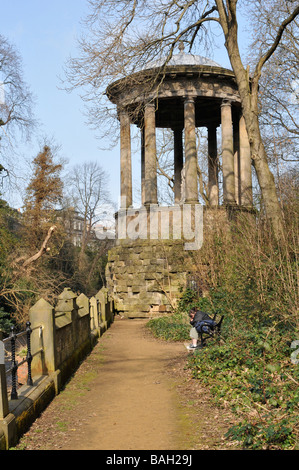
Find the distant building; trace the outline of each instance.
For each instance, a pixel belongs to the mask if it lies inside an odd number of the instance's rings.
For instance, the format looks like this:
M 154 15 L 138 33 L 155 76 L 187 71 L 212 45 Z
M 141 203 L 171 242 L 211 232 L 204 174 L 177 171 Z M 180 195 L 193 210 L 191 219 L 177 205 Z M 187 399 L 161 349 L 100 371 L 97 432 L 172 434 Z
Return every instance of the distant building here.
M 84 218 L 80 215 L 78 211 L 72 207 L 70 208 L 65 208 L 56 211 L 57 217 L 64 227 L 67 234 L 71 242 L 76 246 L 80 246 L 81 244 L 84 233 Z

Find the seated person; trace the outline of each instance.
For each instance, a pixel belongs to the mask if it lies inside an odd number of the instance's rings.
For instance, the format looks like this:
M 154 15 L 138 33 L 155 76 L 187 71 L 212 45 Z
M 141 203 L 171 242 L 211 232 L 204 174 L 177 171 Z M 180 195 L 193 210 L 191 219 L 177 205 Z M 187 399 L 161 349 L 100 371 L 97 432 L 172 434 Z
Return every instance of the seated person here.
M 192 342 L 188 347 L 188 349 L 193 350 L 191 349 L 196 349 L 199 347 L 198 344 L 199 335 L 194 325 L 198 322 L 200 322 L 204 320 L 211 320 L 211 317 L 206 313 L 199 310 L 196 310 L 196 308 L 192 308 L 189 312 L 190 323 L 192 327 L 190 331 L 190 335 Z

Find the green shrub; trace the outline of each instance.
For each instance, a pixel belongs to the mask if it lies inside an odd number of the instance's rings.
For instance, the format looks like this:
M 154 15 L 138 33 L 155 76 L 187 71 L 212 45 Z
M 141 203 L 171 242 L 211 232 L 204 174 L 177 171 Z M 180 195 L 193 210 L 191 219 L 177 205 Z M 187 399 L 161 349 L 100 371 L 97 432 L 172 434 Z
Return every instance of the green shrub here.
M 4 333 L 9 334 L 11 326 L 14 324 L 10 316 L 10 314 L 4 311 L 3 307 L 0 307 L 0 331 L 1 329 Z
M 155 337 L 162 339 L 166 341 L 183 341 L 188 339 L 189 337 L 190 326 L 188 320 L 188 318 L 185 314 L 175 313 L 172 315 L 166 316 L 150 320 L 147 324 L 147 326 L 151 331 Z

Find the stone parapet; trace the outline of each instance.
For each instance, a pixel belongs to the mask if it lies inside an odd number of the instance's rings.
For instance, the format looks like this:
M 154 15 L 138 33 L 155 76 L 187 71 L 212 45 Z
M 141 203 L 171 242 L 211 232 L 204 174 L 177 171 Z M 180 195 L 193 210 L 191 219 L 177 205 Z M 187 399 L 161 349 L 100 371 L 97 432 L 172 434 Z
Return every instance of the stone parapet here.
M 8 399 L 5 366 L 0 354 L 0 393 L 0 450 L 5 450 L 16 444 L 19 438 L 28 428 L 41 412 L 61 389 L 84 358 L 92 349 L 97 338 L 103 334 L 114 320 L 114 305 L 106 288 L 102 288 L 91 300 L 83 294 L 79 296 L 66 287 L 53 306 L 42 298 L 30 309 L 29 316 L 32 331 L 31 336 L 32 369 L 33 385 L 24 385 L 18 389 L 18 399 Z

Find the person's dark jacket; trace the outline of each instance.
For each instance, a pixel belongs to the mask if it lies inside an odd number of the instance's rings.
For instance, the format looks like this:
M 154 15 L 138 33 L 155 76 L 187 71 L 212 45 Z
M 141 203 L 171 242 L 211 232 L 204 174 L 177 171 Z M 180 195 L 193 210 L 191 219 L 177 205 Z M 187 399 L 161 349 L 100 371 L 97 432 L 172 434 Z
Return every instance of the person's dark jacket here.
M 211 317 L 206 313 L 202 311 L 198 310 L 195 315 L 193 319 L 193 320 L 190 321 L 190 324 L 193 326 L 198 322 L 205 320 L 211 320 Z

